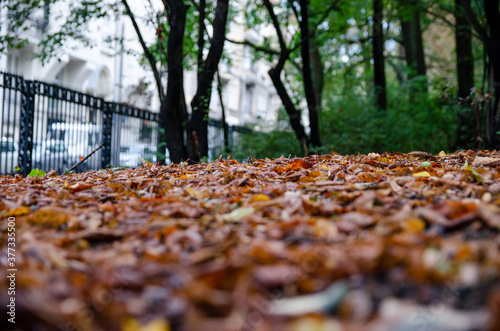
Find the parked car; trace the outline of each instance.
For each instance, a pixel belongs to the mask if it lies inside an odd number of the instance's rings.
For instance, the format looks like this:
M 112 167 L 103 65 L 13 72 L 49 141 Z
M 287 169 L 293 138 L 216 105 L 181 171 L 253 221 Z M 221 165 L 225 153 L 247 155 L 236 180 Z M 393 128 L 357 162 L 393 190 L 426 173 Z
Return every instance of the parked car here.
M 0 144 L 0 174 L 11 174 L 15 173 L 15 169 L 18 165 L 19 151 L 18 144 L 12 138 L 2 137 Z
M 101 140 L 100 135 L 100 127 L 92 123 L 58 122 L 50 125 L 48 131 L 48 136 L 49 140 L 63 141 L 65 148 L 65 152 L 72 166 L 80 160 L 84 158 L 94 150 L 99 144 Z M 77 171 L 85 171 L 90 169 L 99 164 L 98 154 L 95 155 L 78 166 Z
M 48 140 L 44 141 L 35 143 L 33 157 L 33 168 L 37 168 L 46 171 L 52 170 L 56 170 L 60 173 L 62 173 L 78 161 L 75 158 L 69 155 L 67 147 L 63 140 Z
M 120 146 L 120 156 L 119 158 L 120 162 L 120 166 L 134 167 L 142 165 L 141 158 L 153 163 L 157 162 L 156 161 L 155 149 L 148 145 L 142 144 L 135 144 L 137 145 Z

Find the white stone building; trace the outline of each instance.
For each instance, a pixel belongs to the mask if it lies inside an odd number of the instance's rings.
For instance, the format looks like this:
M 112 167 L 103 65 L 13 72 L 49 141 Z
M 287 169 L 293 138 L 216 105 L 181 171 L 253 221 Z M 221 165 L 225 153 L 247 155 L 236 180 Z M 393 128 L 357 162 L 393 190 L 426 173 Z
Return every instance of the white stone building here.
M 62 20 L 56 17 L 68 15 L 69 1 L 51 5 L 50 16 L 42 9 L 31 17 L 36 27 L 24 33 L 30 43 L 21 50 L 11 50 L 4 54 L 0 54 L 0 70 L 18 74 L 28 79 L 34 79 L 52 83 L 100 96 L 109 101 L 124 102 L 154 111 L 158 111 L 159 103 L 152 74 L 138 64 L 138 57 L 123 51 L 125 49 L 140 54 L 141 50 L 129 18 L 124 16 L 100 19 L 88 24 L 87 39 L 94 47 L 84 47 L 70 40 L 61 51 L 44 65 L 32 55 L 39 49 L 38 45 L 44 31 L 54 32 L 61 28 Z M 220 62 L 220 73 L 223 84 L 223 103 L 225 107 L 227 123 L 231 125 L 241 125 L 257 123 L 261 126 L 271 126 L 275 123 L 280 102 L 267 72 L 270 68 L 266 62 L 253 60 L 253 51 L 247 46 L 225 42 L 225 54 L 231 59 L 230 64 Z M 245 28 L 243 10 L 235 21 L 230 23 L 228 37 L 233 40 L 242 41 L 246 39 L 256 43 L 262 38 L 262 34 Z M 137 18 L 146 42 L 153 42 L 155 35 L 154 28 L 143 21 L 147 14 L 142 2 L 129 2 Z M 186 103 L 189 104 L 196 91 L 196 71 L 185 71 L 185 85 Z M 220 119 L 222 113 L 215 78 L 209 118 Z M 5 33 L 4 19 L 8 13 L 4 5 L 0 5 L 0 33 Z M 105 42 L 111 38 L 119 38 L 125 36 L 124 47 L 118 42 Z M 148 82 L 150 87 L 145 94 L 141 89 Z

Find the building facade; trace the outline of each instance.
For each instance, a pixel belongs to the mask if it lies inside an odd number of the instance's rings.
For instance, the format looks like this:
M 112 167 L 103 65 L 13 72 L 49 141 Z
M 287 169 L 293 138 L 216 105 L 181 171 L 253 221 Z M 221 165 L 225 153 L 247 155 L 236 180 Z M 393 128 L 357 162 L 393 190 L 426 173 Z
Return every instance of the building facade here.
M 55 56 L 43 64 L 38 58 L 32 57 L 40 50 L 39 45 L 44 33 L 59 31 L 70 8 L 69 1 L 52 4 L 49 10 L 38 10 L 30 18 L 34 24 L 32 28 L 24 32 L 29 44 L 18 50 L 10 50 L 5 54 L 0 54 L 0 70 L 21 75 L 27 79 L 44 81 L 99 96 L 109 101 L 121 102 L 158 112 L 160 104 L 151 72 L 139 64 L 138 58 L 142 51 L 129 18 L 125 16 L 108 16 L 87 24 L 88 28 L 84 35 L 91 47 L 83 46 L 75 41 L 68 40 Z M 225 47 L 225 54 L 231 61 L 221 61 L 219 68 L 222 85 L 222 105 L 217 86 L 217 79 L 214 79 L 209 117 L 215 119 L 221 119 L 223 106 L 226 114 L 226 122 L 231 125 L 248 125 L 257 124 L 271 126 L 276 122 L 277 112 L 280 102 L 268 75 L 269 65 L 265 62 L 254 59 L 252 50 L 247 46 L 226 42 Z M 247 29 L 244 23 L 244 9 L 237 16 L 229 25 L 228 39 L 239 41 L 249 40 L 256 43 L 261 41 L 262 35 L 256 31 Z M 155 31 L 146 21 L 147 11 L 142 2 L 130 2 L 147 43 L 154 43 Z M 188 107 L 196 91 L 197 78 L 196 71 L 185 71 L 185 94 Z M 3 23 L 9 13 L 3 4 L 0 13 L 0 19 Z M 0 33 L 5 33 L 4 23 L 0 25 Z M 119 38 L 125 40 L 121 44 Z

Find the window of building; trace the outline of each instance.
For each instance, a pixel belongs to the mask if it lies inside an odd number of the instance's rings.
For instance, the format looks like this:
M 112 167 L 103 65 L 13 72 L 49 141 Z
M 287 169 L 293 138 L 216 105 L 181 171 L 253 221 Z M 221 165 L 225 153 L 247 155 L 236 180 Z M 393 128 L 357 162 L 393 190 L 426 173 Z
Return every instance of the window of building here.
M 266 103 L 267 99 L 265 93 L 262 93 L 262 92 L 258 94 L 257 105 L 257 116 L 265 120 L 266 119 L 267 111 Z
M 254 89 L 254 85 L 247 85 L 246 98 L 246 104 L 245 113 L 250 114 L 252 113 L 253 103 Z

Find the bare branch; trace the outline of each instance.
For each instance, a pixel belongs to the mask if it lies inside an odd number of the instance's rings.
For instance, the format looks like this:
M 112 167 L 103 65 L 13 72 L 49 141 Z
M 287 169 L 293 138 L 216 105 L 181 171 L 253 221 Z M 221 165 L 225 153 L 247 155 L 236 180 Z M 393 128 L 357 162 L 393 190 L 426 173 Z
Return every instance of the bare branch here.
M 455 22 L 450 21 L 447 17 L 441 14 L 431 10 L 431 9 L 426 7 L 424 10 L 424 12 L 442 21 L 446 24 L 451 27 L 453 27 L 455 26 Z
M 128 0 L 121 0 L 126 9 L 126 13 L 130 18 L 133 26 L 146 57 L 151 67 L 156 82 L 157 88 L 159 95 L 161 101 L 164 97 L 164 92 L 162 84 L 160 75 L 156 67 L 156 63 L 154 58 L 152 54 L 147 47 L 134 15 L 133 14 L 127 1 Z

